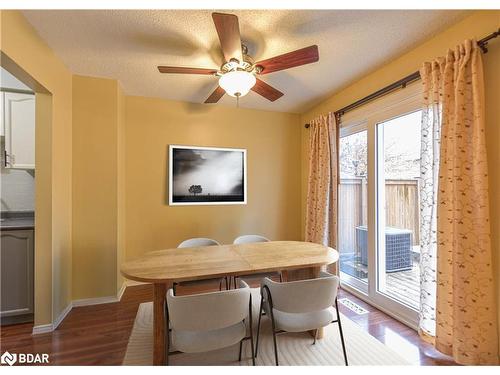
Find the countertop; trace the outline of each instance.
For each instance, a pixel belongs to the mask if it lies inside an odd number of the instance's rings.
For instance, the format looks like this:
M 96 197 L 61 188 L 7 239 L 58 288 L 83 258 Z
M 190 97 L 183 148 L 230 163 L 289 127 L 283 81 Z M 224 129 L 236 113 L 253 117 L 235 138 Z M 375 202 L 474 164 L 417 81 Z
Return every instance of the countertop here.
M 3 213 L 2 211 L 2 216 L 0 220 L 0 230 L 27 230 L 34 229 L 34 217 L 33 213 Z

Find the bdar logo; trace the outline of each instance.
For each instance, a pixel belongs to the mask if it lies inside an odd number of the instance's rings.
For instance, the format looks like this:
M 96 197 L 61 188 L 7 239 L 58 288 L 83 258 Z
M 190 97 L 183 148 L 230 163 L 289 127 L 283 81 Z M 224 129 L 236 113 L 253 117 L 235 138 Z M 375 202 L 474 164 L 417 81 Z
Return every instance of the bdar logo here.
M 0 360 L 1 364 L 7 364 L 10 366 L 11 366 L 16 363 L 17 359 L 17 355 L 14 353 L 12 353 L 12 354 L 7 351 L 1 355 Z
M 49 364 L 49 354 L 43 353 L 44 354 L 20 353 L 16 354 L 14 353 L 10 353 L 7 351 L 0 356 L 0 364 L 7 364 L 11 366 L 17 363 L 20 364 Z

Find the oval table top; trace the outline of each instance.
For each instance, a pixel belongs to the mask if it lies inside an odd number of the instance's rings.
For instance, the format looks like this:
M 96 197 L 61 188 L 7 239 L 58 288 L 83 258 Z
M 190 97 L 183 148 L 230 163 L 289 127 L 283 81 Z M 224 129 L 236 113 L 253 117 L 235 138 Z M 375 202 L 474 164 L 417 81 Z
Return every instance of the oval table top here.
M 290 241 L 271 241 L 257 243 L 181 248 L 176 248 L 149 252 L 137 259 L 122 264 L 121 273 L 125 278 L 137 281 L 153 283 L 170 283 L 174 281 L 185 281 L 256 273 L 317 267 L 335 263 L 339 257 L 338 252 L 332 248 L 310 242 Z

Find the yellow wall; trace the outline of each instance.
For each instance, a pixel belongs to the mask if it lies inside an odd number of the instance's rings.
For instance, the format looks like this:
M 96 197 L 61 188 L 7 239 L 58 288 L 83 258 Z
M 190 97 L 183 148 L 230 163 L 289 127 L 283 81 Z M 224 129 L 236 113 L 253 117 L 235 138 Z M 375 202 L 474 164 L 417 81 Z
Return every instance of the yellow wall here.
M 124 279 L 119 271 L 121 263 L 125 260 L 125 229 L 126 224 L 125 207 L 126 190 L 125 169 L 126 142 L 125 135 L 125 96 L 119 85 L 117 88 L 118 94 L 118 106 L 117 111 L 118 115 L 117 132 L 117 221 L 117 263 L 116 267 L 117 271 L 116 290 L 118 293 L 124 281 Z
M 52 321 L 51 313 L 52 289 L 52 254 L 51 250 L 52 236 L 52 201 L 49 196 L 52 176 L 52 155 L 48 150 L 52 142 L 52 95 L 43 93 L 35 93 L 35 119 L 36 129 L 35 148 L 36 170 L 35 181 L 36 185 L 35 194 L 35 222 L 36 226 L 35 237 L 35 258 L 34 278 L 35 292 L 34 296 L 35 316 L 35 325 L 46 324 Z
M 126 97 L 126 259 L 136 258 L 145 252 L 175 246 L 183 240 L 192 237 L 211 237 L 223 243 L 230 243 L 236 236 L 247 233 L 258 233 L 275 240 L 300 239 L 300 127 L 298 115 L 219 106 L 210 106 L 139 97 Z M 168 206 L 167 201 L 167 153 L 169 144 L 247 148 L 248 176 L 248 205 L 207 206 Z
M 51 93 L 52 111 L 37 112 L 37 119 L 51 117 L 51 120 L 36 128 L 36 159 L 37 167 L 36 190 L 36 227 L 42 233 L 36 235 L 35 249 L 36 253 L 35 272 L 35 325 L 48 324 L 71 302 L 71 286 L 72 282 L 71 267 L 71 212 L 72 208 L 71 193 L 72 143 L 72 82 L 71 73 L 18 11 L 1 10 L 1 51 L 17 65 L 25 76 L 20 78 L 37 92 L 40 88 L 36 81 Z M 50 99 L 45 97 L 41 101 L 45 103 Z M 51 288 L 53 303 L 49 300 Z
M 116 80 L 73 76 L 73 299 L 104 297 L 115 295 L 123 283 L 121 275 L 115 273 L 124 260 L 136 257 L 147 251 L 175 246 L 184 239 L 198 236 L 213 237 L 222 242 L 231 242 L 236 236 L 246 233 L 260 233 L 274 239 L 298 239 L 300 224 L 300 168 L 296 168 L 300 160 L 300 127 L 298 115 L 192 104 L 140 97 L 124 97 Z M 167 203 L 167 152 L 169 144 L 189 144 L 203 146 L 248 148 L 248 205 L 197 206 L 169 207 Z
M 500 11 L 480 11 L 475 13 L 411 51 L 388 63 L 379 69 L 340 91 L 301 116 L 302 123 L 308 122 L 317 115 L 336 110 L 357 100 L 419 69 L 423 61 L 429 61 L 436 57 L 445 55 L 446 51 L 466 39 L 471 38 L 479 39 L 498 29 L 500 25 Z M 500 91 L 500 40 L 493 40 L 487 53 L 483 58 L 485 69 L 486 103 L 486 118 L 487 148 L 489 163 L 491 214 L 491 224 L 494 260 L 496 267 L 495 273 L 497 288 L 498 301 L 500 301 L 500 170 L 500 107 L 499 103 Z M 304 227 L 305 200 L 307 189 L 307 175 L 308 171 L 307 162 L 308 155 L 307 151 L 308 131 L 302 127 L 302 227 Z M 500 323 L 500 308 L 498 319 Z
M 117 290 L 118 225 L 118 192 L 119 124 L 123 124 L 122 112 L 123 108 L 123 96 L 116 80 L 86 77 L 75 75 L 73 79 L 73 299 L 79 299 L 114 296 Z

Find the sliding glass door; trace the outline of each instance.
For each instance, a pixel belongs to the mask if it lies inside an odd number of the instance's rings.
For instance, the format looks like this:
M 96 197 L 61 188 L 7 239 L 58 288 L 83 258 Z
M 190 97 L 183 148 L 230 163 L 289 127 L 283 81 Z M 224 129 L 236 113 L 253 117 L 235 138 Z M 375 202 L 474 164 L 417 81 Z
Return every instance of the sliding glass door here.
M 419 247 L 420 201 L 419 193 L 421 112 L 418 91 L 414 88 L 388 97 L 346 115 L 342 120 L 339 147 L 340 183 L 338 201 L 338 247 L 340 255 L 340 275 L 343 286 L 373 305 L 413 327 L 417 326 L 420 292 Z
M 339 155 L 340 179 L 338 205 L 339 212 L 338 219 L 338 245 L 340 256 L 340 264 L 341 278 L 348 283 L 367 293 L 368 279 L 367 240 L 367 183 L 368 173 L 367 130 L 362 126 L 344 131 L 339 143 L 340 150 Z
M 420 289 L 419 256 L 419 206 L 420 147 L 421 111 L 417 111 L 377 124 L 378 157 L 377 161 L 378 205 L 378 243 L 377 250 L 378 272 L 377 276 L 378 292 L 395 300 L 404 305 L 415 309 L 419 309 Z

